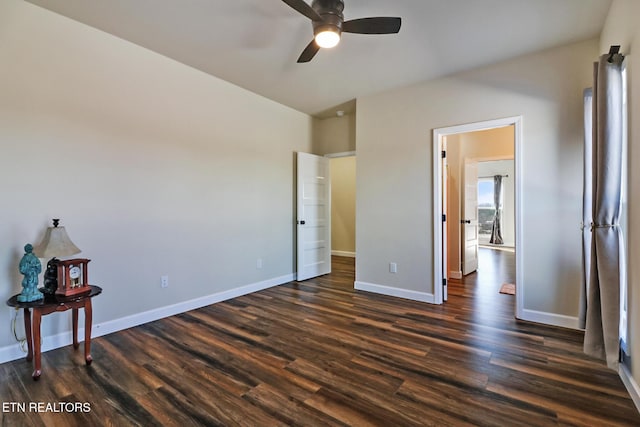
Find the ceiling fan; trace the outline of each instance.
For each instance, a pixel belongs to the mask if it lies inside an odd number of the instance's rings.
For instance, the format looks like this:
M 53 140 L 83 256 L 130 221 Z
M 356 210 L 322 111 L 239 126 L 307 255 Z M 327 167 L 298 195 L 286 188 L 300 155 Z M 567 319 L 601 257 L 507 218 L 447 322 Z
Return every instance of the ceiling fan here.
M 401 25 L 401 17 L 373 17 L 356 19 L 345 21 L 343 16 L 344 0 L 313 0 L 310 6 L 303 0 L 282 0 L 289 6 L 312 20 L 314 32 L 314 38 L 303 51 L 297 61 L 299 63 L 309 62 L 321 48 L 330 48 L 335 46 L 339 43 L 342 32 L 364 34 L 391 34 L 399 32 Z

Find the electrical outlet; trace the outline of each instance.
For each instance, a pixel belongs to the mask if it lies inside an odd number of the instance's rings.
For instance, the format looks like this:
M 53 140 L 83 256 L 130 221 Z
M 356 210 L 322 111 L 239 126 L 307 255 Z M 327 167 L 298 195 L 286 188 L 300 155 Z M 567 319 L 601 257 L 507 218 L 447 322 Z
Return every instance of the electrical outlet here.
M 263 261 L 262 258 L 258 258 L 256 264 L 256 269 L 262 269 L 263 265 Z
M 168 276 L 164 275 L 166 276 L 161 276 L 161 287 L 163 288 L 167 288 L 169 285 L 169 280 Z
M 390 263 L 389 264 L 389 272 L 392 273 L 397 273 L 397 263 L 393 262 L 392 262 Z

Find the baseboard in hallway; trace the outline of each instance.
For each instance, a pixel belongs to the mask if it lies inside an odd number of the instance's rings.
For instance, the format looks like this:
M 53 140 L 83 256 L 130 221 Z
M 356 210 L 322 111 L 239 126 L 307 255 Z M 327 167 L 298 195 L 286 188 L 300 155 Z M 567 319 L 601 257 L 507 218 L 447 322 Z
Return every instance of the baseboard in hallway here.
M 331 253 L 332 256 L 340 256 L 354 258 L 356 257 L 356 253 L 354 252 L 346 251 L 332 250 Z

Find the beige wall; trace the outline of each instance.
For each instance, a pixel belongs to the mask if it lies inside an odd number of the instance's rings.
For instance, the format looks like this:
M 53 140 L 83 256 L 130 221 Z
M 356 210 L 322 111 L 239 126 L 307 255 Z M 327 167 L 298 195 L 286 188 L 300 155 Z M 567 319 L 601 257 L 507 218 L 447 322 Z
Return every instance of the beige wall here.
M 625 238 L 628 246 L 628 257 L 629 309 L 629 345 L 631 358 L 636 361 L 632 366 L 632 374 L 637 386 L 640 382 L 640 364 L 636 362 L 640 357 L 640 265 L 637 261 L 640 255 L 640 29 L 638 25 L 638 16 L 640 16 L 640 3 L 636 0 L 614 0 L 605 25 L 600 42 L 600 53 L 607 53 L 610 45 L 621 45 L 621 52 L 627 56 L 629 95 L 628 163 L 629 167 L 628 186 L 628 234 Z
M 462 217 L 462 201 L 464 197 L 464 165 L 467 160 L 474 160 L 478 161 L 514 158 L 514 126 L 509 126 L 501 128 L 451 135 L 446 137 L 447 156 L 447 181 L 448 185 L 447 200 L 447 250 L 448 272 L 461 272 L 461 232 L 460 221 Z
M 324 119 L 313 118 L 313 153 L 321 155 L 356 151 L 355 122 L 356 115 L 351 114 L 347 114 L 341 117 L 336 117 Z
M 289 280 L 294 272 L 294 151 L 312 151 L 310 117 L 142 48 L 20 0 L 0 1 L 0 194 L 0 301 L 4 301 L 20 289 L 19 260 L 26 242 L 38 243 L 52 217 L 60 217 L 72 239 L 82 250 L 81 256 L 90 258 L 90 281 L 105 288 L 93 306 L 95 325 L 186 301 L 272 280 Z M 70 315 L 49 316 L 43 321 L 44 345 L 56 341 L 49 336 L 70 330 Z M 6 346 L 18 348 L 8 327 L 0 329 L 0 359 Z M 9 322 L 9 308 L 1 304 L 2 326 Z M 169 275 L 169 288 L 160 288 L 160 275 Z M 263 258 L 263 269 L 257 269 L 257 258 Z
M 350 156 L 348 157 L 333 158 L 330 160 L 331 176 L 331 203 L 332 251 L 337 252 L 337 255 L 355 255 L 355 210 L 356 190 L 355 186 L 356 178 L 356 156 Z
M 357 287 L 433 300 L 433 282 L 432 131 L 436 128 L 520 115 L 523 117 L 522 178 L 523 235 L 521 272 L 523 276 L 522 291 L 525 318 L 571 326 L 577 325 L 578 304 L 581 270 L 579 227 L 581 216 L 582 171 L 582 92 L 591 82 L 592 63 L 598 52 L 598 40 L 589 40 L 537 53 L 472 71 L 358 99 L 357 124 L 358 167 L 357 232 L 358 262 L 356 272 Z M 540 233 L 539 218 L 554 218 L 547 224 L 545 233 Z M 397 262 L 398 273 L 389 273 L 388 262 Z

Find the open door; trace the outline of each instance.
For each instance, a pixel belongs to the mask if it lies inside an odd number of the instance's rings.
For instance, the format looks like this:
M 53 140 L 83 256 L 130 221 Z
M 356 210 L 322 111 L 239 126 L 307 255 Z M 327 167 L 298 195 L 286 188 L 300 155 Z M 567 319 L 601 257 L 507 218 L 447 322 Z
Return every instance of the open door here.
M 473 161 L 466 161 L 464 171 L 464 194 L 463 219 L 461 220 L 462 232 L 462 274 L 467 275 L 477 270 L 478 264 L 478 219 L 477 215 L 478 211 L 478 200 L 477 196 L 478 180 L 478 169 L 477 162 Z
M 441 167 L 441 175 L 442 183 L 441 187 L 442 195 L 442 226 L 441 230 L 442 234 L 442 262 L 441 266 L 443 279 L 442 282 L 442 301 L 448 301 L 448 261 L 446 256 L 448 249 L 448 228 L 447 219 L 449 215 L 448 208 L 448 180 L 449 172 L 446 153 L 447 149 L 446 141 L 446 137 L 443 139 Z
M 297 153 L 297 280 L 301 281 L 331 272 L 331 231 L 330 216 L 331 212 L 330 191 L 329 158 L 303 153 Z

